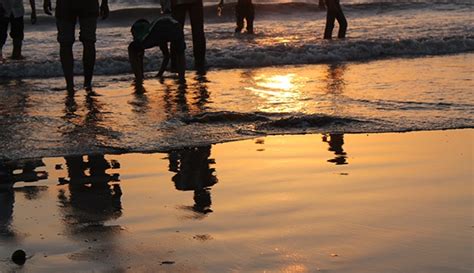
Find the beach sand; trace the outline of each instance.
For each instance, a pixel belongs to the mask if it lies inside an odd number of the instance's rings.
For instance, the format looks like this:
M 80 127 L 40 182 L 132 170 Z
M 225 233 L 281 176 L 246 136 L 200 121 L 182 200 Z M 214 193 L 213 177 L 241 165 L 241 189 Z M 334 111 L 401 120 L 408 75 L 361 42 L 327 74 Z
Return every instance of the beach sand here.
M 459 130 L 403 133 L 327 135 L 271 136 L 235 142 L 175 150 L 169 153 L 78 156 L 62 158 L 46 158 L 9 163 L 25 169 L 15 171 L 17 181 L 31 181 L 40 178 L 38 182 L 16 182 L 11 189 L 0 192 L 0 272 L 335 272 L 473 272 L 473 242 L 472 238 L 473 129 Z M 29 257 L 24 266 L 17 266 L 8 260 L 15 249 L 24 249 Z

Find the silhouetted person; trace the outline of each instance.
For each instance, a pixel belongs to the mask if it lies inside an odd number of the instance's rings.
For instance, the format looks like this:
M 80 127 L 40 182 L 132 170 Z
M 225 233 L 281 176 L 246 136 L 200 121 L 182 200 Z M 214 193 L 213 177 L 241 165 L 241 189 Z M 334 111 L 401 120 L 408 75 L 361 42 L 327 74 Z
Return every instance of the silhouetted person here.
M 325 0 L 327 9 L 327 13 L 326 24 L 324 35 L 324 39 L 332 39 L 332 32 L 334 28 L 335 20 L 337 20 L 339 24 L 338 38 L 345 38 L 346 34 L 347 26 L 347 21 L 340 5 L 339 0 Z
M 345 153 L 343 148 L 344 142 L 344 135 L 342 134 L 329 134 L 329 140 L 327 135 L 323 135 L 323 142 L 327 142 L 329 145 L 328 151 L 334 152 L 335 156 L 336 155 L 334 159 L 330 159 L 326 161 L 333 163 L 337 165 L 343 165 L 348 164 L 346 159 L 347 159 L 346 153 Z
M 83 45 L 84 88 L 88 91 L 92 91 L 92 81 L 96 57 L 96 50 L 95 45 L 96 39 L 97 19 L 99 15 L 104 19 L 108 17 L 109 13 L 108 0 L 102 0 L 100 7 L 98 0 L 57 0 L 55 14 L 58 33 L 57 39 L 60 45 L 60 57 L 66 83 L 66 87 L 69 92 L 74 91 L 74 68 L 73 45 L 75 41 L 75 27 L 78 20 L 80 27 L 80 36 L 79 38 Z M 44 10 L 46 14 L 52 15 L 52 9 L 51 0 L 44 0 Z
M 326 92 L 329 94 L 336 96 L 342 94 L 344 91 L 346 84 L 344 77 L 345 72 L 347 68 L 348 67 L 344 64 L 339 64 L 335 63 L 337 64 L 330 64 L 329 63 L 326 77 L 327 79 L 327 88 Z
M 182 28 L 184 29 L 186 14 L 189 13 L 191 24 L 193 44 L 194 64 L 195 69 L 200 73 L 204 73 L 206 62 L 205 58 L 206 52 L 206 42 L 204 30 L 203 5 L 203 0 L 162 0 L 162 8 L 171 6 L 172 16 L 180 23 Z M 176 58 L 177 54 L 172 48 L 171 53 L 171 65 L 173 70 L 177 69 L 177 60 Z
M 10 36 L 13 41 L 13 49 L 11 57 L 12 59 L 17 60 L 23 59 L 22 52 L 22 45 L 24 38 L 24 20 L 25 8 L 24 10 L 23 0 L 0 0 L 0 62 L 4 61 L 3 60 L 3 46 L 5 45 L 7 37 L 8 27 L 10 24 Z M 31 10 L 31 23 L 34 24 L 37 22 L 36 13 L 35 0 L 30 0 Z
M 194 191 L 194 196 L 193 198 L 195 203 L 192 208 L 193 211 L 203 214 L 206 214 L 212 212 L 211 207 L 212 203 L 211 199 L 210 188 L 218 182 L 217 177 L 214 175 L 215 169 L 210 167 L 211 164 L 215 164 L 214 160 L 209 158 L 211 151 L 211 146 L 206 146 L 200 147 L 187 148 L 175 151 L 169 153 L 169 170 L 176 173 L 172 179 L 177 190 L 186 191 Z
M 235 7 L 236 25 L 235 32 L 237 33 L 241 33 L 241 32 L 244 27 L 244 21 L 245 19 L 247 26 L 246 24 L 247 33 L 249 34 L 253 34 L 254 32 L 254 28 L 255 9 L 252 0 L 238 0 L 236 5 Z M 224 0 L 221 0 L 218 5 L 218 8 L 222 9 L 222 8 L 224 4 Z
M 151 23 L 144 19 L 140 19 L 134 23 L 131 29 L 133 41 L 128 48 L 129 56 L 129 60 L 137 83 L 141 83 L 144 77 L 143 70 L 143 62 L 145 50 L 155 47 L 159 47 L 163 54 L 162 64 L 157 76 L 162 77 L 167 67 L 170 57 L 170 53 L 168 47 L 168 43 L 170 43 L 171 49 L 175 54 L 176 62 L 176 67 L 179 77 L 180 82 L 185 82 L 185 50 L 186 46 L 184 38 L 184 33 L 180 24 L 174 19 L 166 13 Z

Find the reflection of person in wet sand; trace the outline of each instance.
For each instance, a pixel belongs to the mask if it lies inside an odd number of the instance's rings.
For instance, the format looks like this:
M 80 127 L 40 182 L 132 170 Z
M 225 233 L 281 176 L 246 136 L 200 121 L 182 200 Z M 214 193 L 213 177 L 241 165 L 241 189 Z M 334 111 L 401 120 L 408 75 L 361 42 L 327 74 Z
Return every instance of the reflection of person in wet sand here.
M 175 184 L 176 189 L 182 191 L 194 191 L 194 201 L 195 203 L 191 209 L 196 212 L 202 214 L 206 214 L 212 212 L 211 207 L 212 202 L 211 199 L 210 188 L 218 182 L 218 180 L 214 173 L 215 169 L 210 167 L 211 164 L 215 164 L 214 160 L 209 158 L 211 153 L 211 146 L 199 147 L 187 148 L 175 151 L 169 152 L 169 170 L 176 173 L 172 179 Z
M 48 173 L 45 171 L 39 171 L 35 169 L 45 166 L 42 159 L 27 159 L 29 160 L 24 160 L 12 162 L 4 162 L 0 163 L 0 188 L 12 188 L 14 183 L 21 182 L 35 182 L 49 178 L 48 177 Z
M 13 189 L 13 185 L 18 182 L 36 182 L 42 180 L 47 179 L 48 173 L 44 171 L 36 171 L 36 168 L 45 165 L 41 159 L 31 159 L 15 162 L 0 162 L 0 237 L 14 237 L 14 232 L 11 226 L 15 199 L 15 192 L 23 192 L 26 198 L 30 200 L 38 198 L 40 192 L 45 190 L 46 187 L 27 186 Z M 20 172 L 17 170 L 23 170 Z
M 210 100 L 210 95 L 207 84 L 209 81 L 205 75 L 200 75 L 196 77 L 194 82 L 177 86 L 173 85 L 169 85 L 165 83 L 163 99 L 164 99 L 164 110 L 168 118 L 171 118 L 177 115 L 199 114 L 205 111 Z
M 105 159 L 103 155 L 89 155 L 86 163 L 81 156 L 71 156 L 65 157 L 69 178 L 60 178 L 58 182 L 62 185 L 68 184 L 70 195 L 68 198 L 63 190 L 58 196 L 63 211 L 66 223 L 71 224 L 70 228 L 74 231 L 82 227 L 74 224 L 88 224 L 89 226 L 102 227 L 106 221 L 119 218 L 122 213 L 121 199 L 122 193 L 119 184 L 108 184 L 112 182 L 119 182 L 119 174 L 107 174 L 107 170 L 117 167 L 118 163 L 110 163 Z M 87 170 L 89 174 L 86 174 Z
M 345 64 L 330 64 L 329 66 L 328 64 L 327 77 L 326 75 L 327 81 L 327 93 L 337 95 L 343 92 L 345 88 L 346 84 L 345 79 L 344 81 L 344 76 L 346 69 L 347 68 Z
M 13 189 L 0 189 L 0 237 L 11 237 L 15 235 L 11 227 L 12 218 L 13 214 L 14 202 L 14 193 Z
M 323 135 L 323 142 L 325 142 L 329 144 L 329 145 L 328 151 L 334 152 L 335 156 L 335 158 L 327 160 L 329 162 L 334 163 L 337 165 L 343 165 L 348 164 L 347 161 L 347 155 L 343 148 L 344 142 L 344 135 L 342 134 L 329 134 L 329 136 L 327 135 Z

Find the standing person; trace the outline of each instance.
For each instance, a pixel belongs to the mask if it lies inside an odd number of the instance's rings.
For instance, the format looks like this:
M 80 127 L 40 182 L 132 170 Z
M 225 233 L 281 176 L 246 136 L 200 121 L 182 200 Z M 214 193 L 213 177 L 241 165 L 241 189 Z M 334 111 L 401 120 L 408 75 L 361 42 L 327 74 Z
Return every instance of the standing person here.
M 0 62 L 4 61 L 3 60 L 3 56 L 2 49 L 6 42 L 7 37 L 8 27 L 10 24 L 10 36 L 13 41 L 13 49 L 11 57 L 12 59 L 17 60 L 23 59 L 22 53 L 22 45 L 24 38 L 24 22 L 23 18 L 25 13 L 24 5 L 22 0 L 0 0 Z M 35 24 L 37 20 L 36 13 L 35 0 L 30 0 L 31 10 L 31 23 Z
M 172 17 L 178 21 L 183 29 L 184 29 L 186 14 L 189 13 L 191 24 L 193 44 L 194 64 L 196 70 L 200 73 L 205 72 L 205 68 L 206 62 L 205 58 L 206 50 L 206 42 L 204 30 L 203 5 L 203 0 L 171 0 L 171 4 L 169 4 L 169 0 L 162 0 L 162 8 L 164 7 L 171 6 Z M 171 52 L 171 63 L 172 69 L 176 70 L 176 54 L 173 49 Z
M 324 35 L 324 39 L 332 39 L 332 32 L 334 28 L 334 24 L 336 19 L 338 20 L 339 26 L 338 38 L 345 38 L 346 34 L 347 26 L 347 21 L 340 5 L 339 0 L 325 0 L 327 9 L 327 13 L 326 24 Z
M 246 25 L 247 33 L 250 34 L 254 34 L 253 26 L 255 15 L 255 11 L 254 6 L 252 2 L 252 0 L 238 0 L 238 1 L 235 8 L 236 24 L 237 25 L 235 31 L 236 33 L 240 33 L 242 30 L 244 26 L 244 19 L 245 19 L 247 26 Z M 221 0 L 218 5 L 219 10 L 220 8 L 221 10 L 224 4 L 224 0 Z
M 55 14 L 58 33 L 57 39 L 60 45 L 60 58 L 68 91 L 74 91 L 74 68 L 73 45 L 75 41 L 75 25 L 79 19 L 80 31 L 79 38 L 83 45 L 84 88 L 90 93 L 92 90 L 92 81 L 96 57 L 96 50 L 95 45 L 96 39 L 97 19 L 99 15 L 103 19 L 107 18 L 109 14 L 108 0 L 102 0 L 100 7 L 98 0 L 57 0 L 56 5 L 56 10 Z M 52 15 L 52 11 L 51 0 L 44 0 L 44 10 L 47 15 Z

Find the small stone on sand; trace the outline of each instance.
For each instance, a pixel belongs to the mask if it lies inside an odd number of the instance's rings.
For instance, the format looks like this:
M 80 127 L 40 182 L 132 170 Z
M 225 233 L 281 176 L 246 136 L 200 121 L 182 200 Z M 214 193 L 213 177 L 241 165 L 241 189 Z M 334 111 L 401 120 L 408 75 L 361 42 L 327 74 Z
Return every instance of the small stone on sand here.
M 14 263 L 18 265 L 22 265 L 25 264 L 26 260 L 26 255 L 25 251 L 21 250 L 16 250 L 12 255 L 12 257 L 11 258 Z

